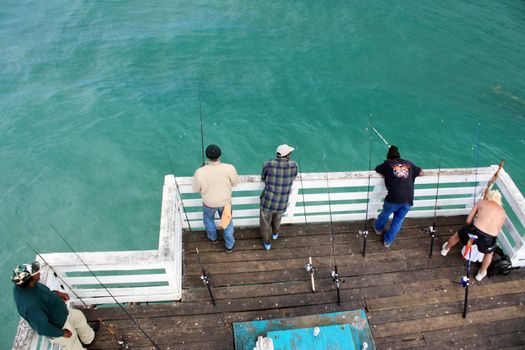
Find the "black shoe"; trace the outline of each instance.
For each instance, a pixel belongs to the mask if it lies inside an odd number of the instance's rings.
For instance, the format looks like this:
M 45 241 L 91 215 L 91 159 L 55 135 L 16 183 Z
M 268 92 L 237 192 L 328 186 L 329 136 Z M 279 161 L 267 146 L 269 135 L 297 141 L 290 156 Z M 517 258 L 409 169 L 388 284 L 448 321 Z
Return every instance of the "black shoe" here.
M 216 243 L 218 242 L 218 238 L 214 239 L 216 240 L 212 240 L 208 239 L 209 242 L 210 240 L 210 242 L 215 244 Z
M 235 245 L 230 248 L 226 248 L 226 251 L 228 254 L 233 252 Z

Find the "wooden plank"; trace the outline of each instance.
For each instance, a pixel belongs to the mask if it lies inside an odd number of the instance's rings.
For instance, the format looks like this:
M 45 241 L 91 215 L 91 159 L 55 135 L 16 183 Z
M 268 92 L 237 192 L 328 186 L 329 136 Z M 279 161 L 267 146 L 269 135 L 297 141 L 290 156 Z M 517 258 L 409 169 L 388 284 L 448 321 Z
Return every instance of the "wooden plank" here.
M 372 299 L 367 299 L 367 305 L 369 310 L 384 310 L 401 306 L 405 307 L 421 305 L 438 304 L 445 301 L 462 300 L 464 297 L 464 289 L 459 287 L 443 290 L 433 291 L 429 291 L 422 293 L 410 293 L 398 296 L 388 298 Z M 494 296 L 504 294 L 522 293 L 525 292 L 525 280 L 512 281 L 486 285 L 481 282 L 483 288 L 477 288 L 480 284 L 473 281 L 469 291 L 469 296 L 473 298 L 481 296 Z
M 413 334 L 406 334 L 395 336 L 380 338 L 375 338 L 374 341 L 377 349 L 387 349 L 391 350 L 396 349 L 426 349 L 426 341 L 422 333 L 415 333 Z
M 463 311 L 463 300 L 457 300 L 449 301 L 445 300 L 438 304 L 428 304 L 405 307 L 401 305 L 399 307 L 386 310 L 369 311 L 368 315 L 370 322 L 375 325 L 388 323 L 392 323 L 410 320 L 421 319 L 445 315 L 458 314 Z M 512 294 L 507 294 L 485 297 L 469 298 L 469 312 L 482 310 L 521 305 L 525 302 L 525 295 L 522 293 L 516 293 Z
M 448 328 L 439 330 L 424 332 L 424 337 L 430 349 L 460 348 L 465 349 L 500 349 L 511 346 L 525 346 L 525 318 L 516 318 L 518 319 L 502 320 L 495 322 L 491 322 L 488 324 L 478 324 L 475 326 L 460 326 L 456 328 Z
M 461 313 L 450 315 L 426 318 L 422 319 L 391 323 L 377 325 L 376 327 L 372 327 L 372 331 L 375 337 L 379 338 L 383 337 L 387 337 L 395 335 L 407 334 L 425 331 L 443 329 L 453 327 L 458 327 L 467 324 L 471 325 L 485 323 L 489 320 L 489 322 L 496 322 L 502 320 L 517 318 L 525 318 L 525 305 L 512 306 L 501 308 L 478 311 L 474 311 L 467 314 L 467 319 L 462 318 Z

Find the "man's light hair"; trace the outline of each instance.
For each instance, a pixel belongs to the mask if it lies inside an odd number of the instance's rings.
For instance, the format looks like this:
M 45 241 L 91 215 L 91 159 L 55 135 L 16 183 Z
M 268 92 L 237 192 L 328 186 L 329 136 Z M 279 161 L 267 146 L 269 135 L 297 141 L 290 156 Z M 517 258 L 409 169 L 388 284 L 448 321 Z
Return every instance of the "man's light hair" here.
M 500 205 L 501 206 L 503 206 L 502 201 L 502 197 L 501 193 L 497 190 L 490 190 L 487 194 L 487 199 L 496 203 Z

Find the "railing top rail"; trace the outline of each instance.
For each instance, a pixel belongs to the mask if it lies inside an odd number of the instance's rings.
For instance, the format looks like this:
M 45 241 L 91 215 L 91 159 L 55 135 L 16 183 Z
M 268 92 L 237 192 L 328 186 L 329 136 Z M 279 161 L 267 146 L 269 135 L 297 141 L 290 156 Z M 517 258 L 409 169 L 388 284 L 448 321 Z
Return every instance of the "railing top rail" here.
M 498 165 L 493 165 L 488 167 L 472 168 L 443 168 L 439 170 L 437 169 L 424 169 L 425 173 L 425 177 L 437 176 L 439 172 L 441 176 L 468 175 L 478 174 L 479 175 L 492 175 Z M 328 179 L 368 179 L 369 171 L 354 171 L 352 172 L 332 172 L 328 173 Z M 299 176 L 303 176 L 303 180 L 326 180 L 327 173 L 323 172 L 314 172 L 310 173 L 299 173 Z M 240 175 L 239 178 L 242 183 L 257 183 L 261 182 L 260 175 Z M 192 176 L 187 177 L 177 177 L 177 181 L 180 186 L 192 185 Z M 382 178 L 381 175 L 372 170 L 370 176 L 373 178 Z

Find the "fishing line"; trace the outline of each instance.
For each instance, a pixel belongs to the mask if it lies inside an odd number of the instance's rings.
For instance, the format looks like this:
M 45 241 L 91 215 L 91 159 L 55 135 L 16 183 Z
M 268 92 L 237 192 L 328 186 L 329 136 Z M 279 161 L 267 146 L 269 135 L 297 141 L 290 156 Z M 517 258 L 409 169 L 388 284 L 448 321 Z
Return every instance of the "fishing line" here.
M 156 343 L 144 330 L 138 323 L 126 310 L 123 306 L 109 290 L 89 267 L 80 256 L 63 236 L 50 222 L 50 226 L 82 263 L 90 273 L 98 282 L 115 302 L 125 314 L 151 343 L 155 349 L 160 350 L 160 347 Z
M 201 92 L 200 83 L 199 81 L 198 88 L 199 106 L 200 120 L 200 124 L 201 144 L 202 162 L 202 166 L 206 165 L 205 164 L 204 138 L 203 125 L 202 102 L 201 104 Z
M 331 272 L 331 276 L 334 283 L 335 283 L 337 295 L 337 305 L 340 305 L 341 300 L 340 295 L 340 283 L 345 281 L 339 280 L 338 269 L 337 264 L 335 256 L 334 237 L 332 225 L 333 225 L 332 217 L 330 188 L 328 174 L 326 164 L 326 154 L 323 154 L 323 159 L 324 167 L 326 178 L 327 192 L 328 196 L 329 216 L 330 220 L 329 223 L 331 242 L 331 258 L 332 256 L 331 262 L 333 262 L 333 269 Z
M 476 161 L 475 184 L 473 196 L 473 206 L 475 206 L 477 197 L 478 176 L 480 157 L 480 123 L 478 123 L 477 128 L 477 135 L 476 140 L 477 138 L 476 144 L 477 144 L 476 148 L 477 152 Z
M 64 284 L 86 308 L 90 308 L 87 304 L 75 291 L 56 271 L 50 263 L 46 261 L 42 255 L 23 237 L 19 233 L 18 235 L 33 251 L 48 267 L 53 273 L 53 275 L 61 281 L 60 287 L 65 291 Z M 119 337 L 114 330 L 113 330 L 108 326 L 106 324 L 101 318 L 97 318 L 108 331 L 116 340 L 120 347 L 119 349 L 129 349 L 129 345 L 122 336 Z M 121 347 L 125 345 L 127 347 Z
M 311 283 L 312 292 L 315 292 L 315 279 L 314 275 L 315 271 L 312 261 L 311 252 L 309 241 L 309 236 L 307 224 L 306 205 L 304 192 L 303 179 L 303 175 L 298 160 L 297 164 L 300 175 L 300 180 L 301 190 L 303 202 L 303 209 L 305 224 L 304 228 L 305 230 L 307 240 L 308 256 L 309 254 L 308 262 L 305 266 L 306 271 L 310 273 Z
M 369 134 L 369 151 L 368 172 L 367 191 L 366 204 L 366 208 L 364 224 L 363 230 L 359 230 L 359 234 L 363 236 L 363 241 L 362 256 L 365 257 L 366 253 L 367 240 L 368 234 L 368 218 L 370 193 L 371 171 L 371 162 L 372 146 L 373 136 L 368 128 L 365 128 Z M 371 125 L 371 120 L 368 124 Z
M 174 176 L 175 183 L 177 190 L 181 197 L 181 204 L 190 233 L 190 234 L 194 248 L 197 254 L 197 259 L 202 273 L 200 277 L 207 289 L 209 293 L 211 300 L 213 306 L 216 306 L 216 302 L 213 295 L 211 287 L 210 282 L 209 276 L 207 274 L 203 263 L 196 243 L 194 231 L 192 230 L 189 218 L 188 217 L 187 212 L 183 203 L 182 202 L 182 193 L 180 190 L 176 177 Z M 173 164 L 166 144 L 165 140 L 163 140 L 166 153 L 170 165 L 174 172 Z

